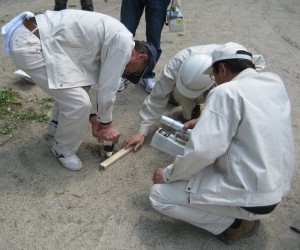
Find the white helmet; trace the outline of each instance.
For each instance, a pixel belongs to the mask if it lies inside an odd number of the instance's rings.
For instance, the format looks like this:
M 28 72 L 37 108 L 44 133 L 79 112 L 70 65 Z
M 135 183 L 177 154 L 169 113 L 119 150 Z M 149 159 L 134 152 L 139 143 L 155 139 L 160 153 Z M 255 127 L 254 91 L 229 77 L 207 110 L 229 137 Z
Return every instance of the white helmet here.
M 209 68 L 212 63 L 212 59 L 210 55 L 204 54 L 194 54 L 186 59 L 181 66 L 179 72 L 176 82 L 176 86 L 179 92 L 183 95 L 189 98 L 194 98 L 198 97 L 202 94 L 212 86 L 214 82 L 210 79 L 209 75 L 203 74 L 205 70 Z

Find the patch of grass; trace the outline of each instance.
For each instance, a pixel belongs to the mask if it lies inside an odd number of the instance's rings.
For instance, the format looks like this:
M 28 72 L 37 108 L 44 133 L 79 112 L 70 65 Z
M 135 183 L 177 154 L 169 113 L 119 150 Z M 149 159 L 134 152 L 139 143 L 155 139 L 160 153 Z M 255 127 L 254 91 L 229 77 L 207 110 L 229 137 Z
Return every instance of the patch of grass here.
M 3 103 L 16 103 L 17 98 L 19 98 L 20 97 L 18 93 L 9 88 L 10 89 L 4 88 L 2 91 L 0 88 L 0 102 Z
M 47 114 L 43 113 L 22 113 L 17 116 L 17 118 L 24 121 L 27 120 L 33 120 L 39 122 L 44 122 L 48 120 L 48 118 Z
M 24 102 L 20 96 L 18 92 L 15 91 L 10 88 L 0 88 L 0 134 L 8 134 L 13 130 L 19 127 L 23 122 L 28 121 L 44 122 L 48 121 L 48 117 L 45 111 L 49 110 L 52 106 L 52 99 L 48 98 L 35 98 L 25 102 L 28 107 L 24 107 Z

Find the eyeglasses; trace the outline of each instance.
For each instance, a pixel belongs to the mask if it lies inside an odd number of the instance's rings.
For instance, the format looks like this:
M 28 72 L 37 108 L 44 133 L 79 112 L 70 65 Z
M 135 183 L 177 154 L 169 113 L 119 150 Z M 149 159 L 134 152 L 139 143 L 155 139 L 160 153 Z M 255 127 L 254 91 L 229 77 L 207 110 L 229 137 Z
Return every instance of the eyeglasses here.
M 209 76 L 212 81 L 215 81 L 215 77 L 214 73 L 211 73 L 210 76 Z

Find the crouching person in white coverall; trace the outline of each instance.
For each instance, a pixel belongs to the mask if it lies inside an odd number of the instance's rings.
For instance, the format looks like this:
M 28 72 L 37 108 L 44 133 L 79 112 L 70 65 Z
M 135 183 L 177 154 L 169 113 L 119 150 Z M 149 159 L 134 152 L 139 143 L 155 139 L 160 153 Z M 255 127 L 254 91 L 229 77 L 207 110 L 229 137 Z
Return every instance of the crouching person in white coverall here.
M 2 32 L 5 36 L 4 43 L 4 50 L 11 55 L 19 68 L 24 71 L 50 96 L 55 100 L 53 121 L 49 123 L 49 134 L 54 136 L 52 151 L 63 166 L 71 170 L 78 170 L 82 168 L 82 162 L 75 154 L 80 146 L 87 131 L 89 121 L 91 122 L 93 135 L 100 141 L 106 140 L 117 141 L 120 135 L 118 129 L 112 125 L 112 113 L 120 78 L 123 73 L 142 75 L 146 68 L 154 67 L 153 62 L 156 62 L 156 51 L 153 46 L 144 42 L 134 41 L 131 33 L 117 20 L 109 16 L 93 12 L 74 10 L 66 10 L 64 11 L 47 11 L 34 17 L 32 12 L 24 12 L 15 18 L 3 27 Z M 92 85 L 97 85 L 96 104 L 93 108 L 87 90 Z
M 295 161 L 290 114 L 290 104 L 284 84 L 277 74 L 269 73 L 258 73 L 253 62 L 255 57 L 242 46 L 235 43 L 228 43 L 215 50 L 212 56 L 212 67 L 208 69 L 206 73 L 211 75 L 219 86 L 215 87 L 208 95 L 205 107 L 198 120 L 191 120 L 185 124 L 185 128 L 193 128 L 190 139 L 187 145 L 183 156 L 177 156 L 173 164 L 164 169 L 160 168 L 155 171 L 153 177 L 154 184 L 150 194 L 150 200 L 154 209 L 168 216 L 185 221 L 210 232 L 228 245 L 245 236 L 251 236 L 257 232 L 261 219 L 267 218 L 276 206 L 289 191 Z
M 200 116 L 200 104 L 205 103 L 205 98 L 210 89 L 213 88 L 214 82 L 208 75 L 202 73 L 210 66 L 212 61 L 211 57 L 214 49 L 221 45 L 214 44 L 210 44 L 186 48 L 180 51 L 166 64 L 159 80 L 154 86 L 152 92 L 145 100 L 140 111 L 140 116 L 141 120 L 138 133 L 125 140 L 124 144 L 125 148 L 135 145 L 135 151 L 139 150 L 142 146 L 151 126 L 160 120 L 169 102 L 170 104 L 181 105 L 182 111 L 182 120 L 187 121 Z

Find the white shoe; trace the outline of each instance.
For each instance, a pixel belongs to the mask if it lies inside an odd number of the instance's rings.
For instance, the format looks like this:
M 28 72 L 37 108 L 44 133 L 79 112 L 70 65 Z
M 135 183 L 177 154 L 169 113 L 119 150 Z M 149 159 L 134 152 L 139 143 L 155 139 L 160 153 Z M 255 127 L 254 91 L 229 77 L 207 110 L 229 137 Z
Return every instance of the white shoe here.
M 140 83 L 145 86 L 145 88 L 146 92 L 151 93 L 152 90 L 155 84 L 155 79 L 153 78 L 144 78 L 140 80 Z
M 80 159 L 74 154 L 70 156 L 66 157 L 62 154 L 59 154 L 52 146 L 52 151 L 53 153 L 63 166 L 68 169 L 74 171 L 80 170 L 82 167 L 82 163 Z
M 51 120 L 48 124 L 48 135 L 54 137 L 55 135 L 58 123 L 57 121 L 53 120 Z
M 31 77 L 23 71 L 19 69 L 20 70 L 17 70 L 13 73 L 16 75 L 31 83 L 34 83 Z
M 122 77 L 120 80 L 120 85 L 118 91 L 119 92 L 123 91 L 125 89 L 125 85 L 129 84 L 129 81 L 125 78 Z

